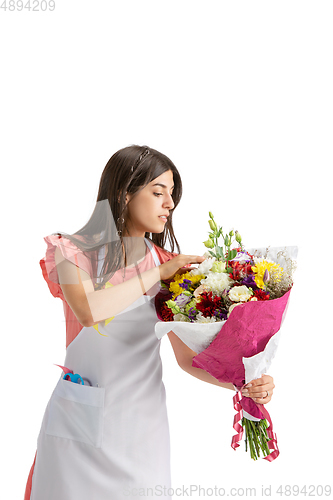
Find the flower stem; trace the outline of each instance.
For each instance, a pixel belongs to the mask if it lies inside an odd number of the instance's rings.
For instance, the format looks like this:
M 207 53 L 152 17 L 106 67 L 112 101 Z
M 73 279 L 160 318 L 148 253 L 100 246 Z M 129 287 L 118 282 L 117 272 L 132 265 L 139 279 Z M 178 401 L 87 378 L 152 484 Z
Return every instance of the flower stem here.
M 250 421 L 250 425 L 252 429 L 253 433 L 253 439 L 256 450 L 257 455 L 257 459 L 260 455 L 260 451 L 259 447 L 258 436 L 256 427 L 256 423 L 251 420 Z
M 249 420 L 244 417 L 242 419 L 242 425 L 244 429 L 245 433 L 245 451 L 250 450 L 251 459 L 256 460 L 260 457 L 260 449 L 265 457 L 271 453 L 267 443 L 270 439 L 268 438 L 266 430 L 268 426 L 266 419 L 263 419 L 259 421 L 255 421 Z
M 260 421 L 260 425 L 261 424 L 259 427 L 261 435 L 261 440 L 263 445 L 262 448 L 264 452 L 268 455 L 271 453 L 267 443 L 270 439 L 268 438 L 266 428 L 267 430 L 267 423 L 266 419 L 264 419 Z
M 247 433 L 249 446 L 250 450 L 250 454 L 252 459 L 256 460 L 256 454 L 253 440 L 253 436 L 250 424 L 250 422 L 248 419 L 244 418 L 244 423 L 246 430 Z

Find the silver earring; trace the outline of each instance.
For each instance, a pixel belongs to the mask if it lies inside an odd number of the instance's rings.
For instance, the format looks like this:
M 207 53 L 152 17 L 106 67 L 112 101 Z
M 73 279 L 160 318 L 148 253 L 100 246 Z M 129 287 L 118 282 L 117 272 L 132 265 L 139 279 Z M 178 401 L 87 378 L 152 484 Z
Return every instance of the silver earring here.
M 118 224 L 121 219 L 121 224 L 125 223 L 124 222 L 124 218 L 117 218 L 117 222 Z M 122 230 L 117 230 L 119 237 L 122 233 Z

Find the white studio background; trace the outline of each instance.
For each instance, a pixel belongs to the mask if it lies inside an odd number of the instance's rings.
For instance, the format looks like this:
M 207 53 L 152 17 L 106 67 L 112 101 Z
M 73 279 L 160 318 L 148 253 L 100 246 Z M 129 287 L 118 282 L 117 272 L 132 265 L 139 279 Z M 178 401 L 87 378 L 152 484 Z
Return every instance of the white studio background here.
M 330 484 L 330 434 L 326 430 L 332 406 L 328 389 L 332 329 L 329 315 L 331 292 L 329 264 L 331 244 L 332 92 L 332 3 L 328 1 L 242 1 L 116 1 L 56 0 L 54 12 L 24 10 L 0 8 L 1 77 L 0 84 L 1 113 L 0 117 L 2 182 L 2 366 L 4 395 L 1 416 L 2 441 L 7 471 L 1 482 L 2 498 L 22 498 L 36 448 L 36 442 L 46 404 L 56 383 L 65 354 L 65 326 L 61 301 L 52 297 L 42 276 L 38 261 L 45 255 L 46 245 L 42 237 L 57 231 L 73 232 L 83 226 L 94 208 L 100 175 L 108 159 L 117 150 L 130 144 L 149 145 L 170 157 L 182 175 L 184 195 L 175 213 L 174 228 L 183 254 L 203 254 L 206 249 L 202 243 L 208 236 L 208 211 L 212 211 L 219 225 L 239 230 L 247 247 L 262 246 L 299 245 L 299 256 L 295 282 L 278 352 L 270 371 L 277 385 L 269 407 L 281 454 L 275 462 L 252 462 L 242 446 L 235 452 L 230 448 L 233 417 L 232 392 L 196 379 L 179 369 L 167 337 L 161 344 L 171 435 L 173 488 L 196 486 L 208 488 L 245 488 L 238 496 L 251 495 L 244 490 L 254 486 L 257 498 L 279 487 L 316 485 L 315 495 L 321 496 L 318 486 Z

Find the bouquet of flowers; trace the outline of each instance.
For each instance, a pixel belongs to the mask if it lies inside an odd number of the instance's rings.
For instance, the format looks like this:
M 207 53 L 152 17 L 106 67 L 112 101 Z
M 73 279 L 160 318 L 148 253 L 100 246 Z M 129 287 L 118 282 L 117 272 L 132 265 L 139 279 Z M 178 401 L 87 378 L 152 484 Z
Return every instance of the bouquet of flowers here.
M 251 250 L 244 249 L 241 236 L 236 230 L 223 235 L 222 227 L 217 226 L 211 211 L 209 223 L 210 227 L 209 238 L 203 243 L 209 250 L 205 253 L 206 259 L 198 267 L 183 274 L 176 274 L 172 280 L 161 281 L 161 289 L 154 299 L 159 320 L 154 328 L 158 338 L 172 331 L 189 347 L 198 354 L 192 359 L 192 365 L 205 370 L 221 382 L 232 383 L 237 390 L 233 400 L 236 412 L 233 426 L 237 433 L 232 439 L 231 448 L 237 449 L 245 428 L 245 441 L 246 449 L 250 449 L 251 458 L 256 460 L 262 451 L 265 459 L 273 461 L 279 453 L 271 419 L 269 414 L 263 405 L 256 403 L 250 398 L 242 397 L 241 391 L 244 385 L 266 373 L 276 352 L 280 333 L 280 328 L 286 312 L 289 297 L 293 282 L 292 276 L 296 266 L 297 247 L 284 247 Z M 221 236 L 223 245 L 217 244 Z

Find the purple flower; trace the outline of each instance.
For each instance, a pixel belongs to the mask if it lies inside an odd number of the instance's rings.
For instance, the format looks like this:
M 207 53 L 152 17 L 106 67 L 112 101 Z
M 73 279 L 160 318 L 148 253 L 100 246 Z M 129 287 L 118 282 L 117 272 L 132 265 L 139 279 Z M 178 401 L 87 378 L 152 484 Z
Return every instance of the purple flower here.
M 194 307 L 191 307 L 188 312 L 188 315 L 191 322 L 194 322 L 194 320 L 196 316 L 197 311 L 196 310 Z
M 221 321 L 227 319 L 227 312 L 225 310 L 221 310 L 217 309 L 213 312 L 214 317 L 215 315 L 217 319 Z
M 248 275 L 243 279 L 241 284 L 246 286 L 255 290 L 258 289 L 258 288 L 255 282 L 254 277 L 253 275 Z
M 237 253 L 236 257 L 231 261 L 250 261 L 251 259 L 251 257 L 245 252 L 237 252 Z
M 184 279 L 182 283 L 178 283 L 180 284 L 178 285 L 186 290 L 188 290 L 190 284 L 191 286 L 192 282 L 193 281 L 186 279 Z

